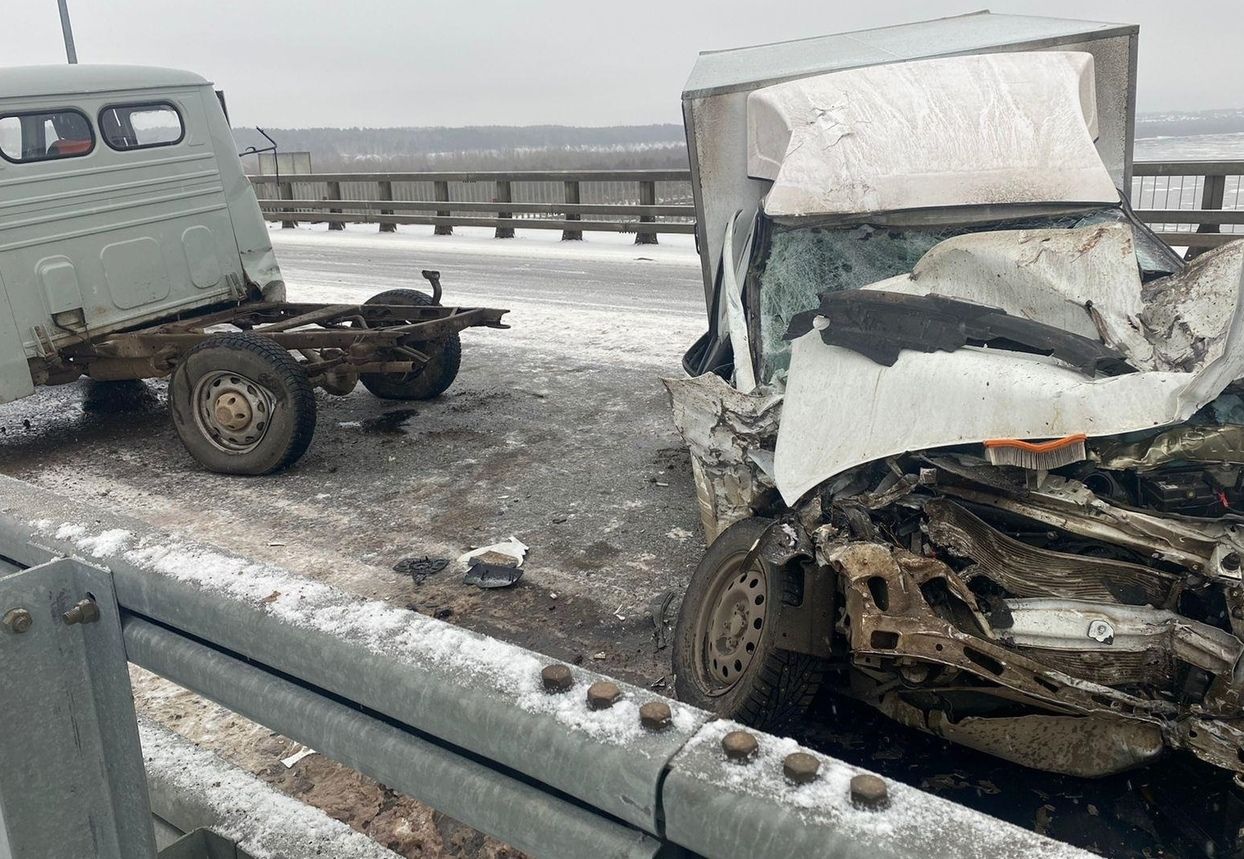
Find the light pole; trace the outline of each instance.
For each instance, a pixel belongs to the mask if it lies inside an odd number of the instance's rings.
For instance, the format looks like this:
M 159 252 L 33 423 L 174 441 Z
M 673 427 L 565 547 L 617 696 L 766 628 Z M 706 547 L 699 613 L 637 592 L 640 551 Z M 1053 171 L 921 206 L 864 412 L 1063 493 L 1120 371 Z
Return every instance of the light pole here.
M 72 32 L 72 28 L 67 4 L 67 0 L 58 0 L 59 10 L 68 64 L 77 64 L 77 56 Z

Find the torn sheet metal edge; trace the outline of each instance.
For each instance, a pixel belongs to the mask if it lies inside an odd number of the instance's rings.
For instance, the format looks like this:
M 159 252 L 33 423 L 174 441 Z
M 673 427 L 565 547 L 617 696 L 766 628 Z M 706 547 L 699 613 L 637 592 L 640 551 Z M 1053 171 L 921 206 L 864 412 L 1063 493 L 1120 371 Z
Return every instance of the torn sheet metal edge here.
M 970 347 L 950 353 L 901 353 L 892 367 L 884 367 L 846 348 L 825 345 L 815 331 L 794 341 L 775 458 L 776 484 L 786 504 L 793 505 L 810 489 L 848 468 L 901 453 L 1000 438 L 1041 439 L 1084 433 L 1096 438 L 1182 423 L 1244 373 L 1244 291 L 1240 287 L 1244 242 L 1236 242 L 1212 252 L 1231 259 L 1233 312 L 1216 354 L 1194 372 L 1153 371 L 1089 380 L 1076 371 L 1044 357 Z M 1204 266 L 1173 282 L 1196 288 L 1198 275 L 1223 276 L 1216 266 Z
M 669 394 L 674 424 L 689 449 L 702 527 L 709 543 L 728 525 L 752 514 L 752 503 L 773 486 L 771 471 L 761 465 L 777 434 L 783 397 L 768 387 L 760 387 L 749 394 L 742 393 L 714 374 L 705 374 L 695 378 L 662 380 Z
M 735 388 L 746 395 L 756 389 L 757 381 L 752 359 L 752 352 L 743 302 L 741 282 L 737 276 L 734 248 L 735 229 L 741 210 L 727 222 L 723 243 L 723 256 L 721 267 L 723 282 L 723 294 L 726 300 L 726 314 L 735 370 Z

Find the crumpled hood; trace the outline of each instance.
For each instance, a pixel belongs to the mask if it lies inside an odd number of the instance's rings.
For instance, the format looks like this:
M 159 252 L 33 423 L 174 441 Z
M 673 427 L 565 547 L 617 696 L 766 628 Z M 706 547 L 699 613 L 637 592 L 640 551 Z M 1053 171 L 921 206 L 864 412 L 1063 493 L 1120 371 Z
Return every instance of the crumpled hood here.
M 1181 423 L 1244 374 L 1244 315 L 1241 311 L 1244 242 L 1231 243 L 1197 258 L 1182 273 L 1141 285 L 1128 225 L 1101 225 L 1071 230 L 1023 230 L 968 234 L 940 243 L 926 254 L 911 273 L 866 288 L 923 295 L 934 294 L 970 300 L 1101 340 L 1121 352 L 1138 372 L 1095 379 L 1055 359 L 1039 355 L 969 346 L 952 351 L 902 351 L 892 366 L 884 366 L 846 347 L 825 344 L 818 329 L 794 340 L 775 457 L 775 482 L 786 503 L 791 505 L 812 488 L 847 469 L 891 455 L 994 438 L 1047 439 L 1079 433 L 1107 436 Z

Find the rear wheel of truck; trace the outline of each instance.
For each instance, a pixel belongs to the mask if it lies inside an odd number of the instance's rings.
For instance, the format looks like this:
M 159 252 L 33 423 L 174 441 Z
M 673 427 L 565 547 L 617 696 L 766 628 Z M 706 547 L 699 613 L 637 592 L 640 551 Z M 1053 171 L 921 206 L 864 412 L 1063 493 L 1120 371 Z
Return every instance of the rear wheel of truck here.
M 178 435 L 191 455 L 210 471 L 242 475 L 264 475 L 283 469 L 302 457 L 309 445 L 316 425 L 316 405 L 312 388 L 302 368 L 290 354 L 274 342 L 252 333 L 212 335 L 188 352 L 171 375 L 169 389 L 169 406 Z
M 412 344 L 413 348 L 429 356 L 431 361 L 405 374 L 391 374 L 369 373 L 360 374 L 360 381 L 374 395 L 383 399 L 406 400 L 424 400 L 434 398 L 448 389 L 456 377 L 460 368 L 461 348 L 459 334 L 455 332 L 445 337 Z M 366 305 L 436 306 L 433 297 L 412 289 L 395 289 L 377 294 L 366 301 Z M 404 355 L 382 351 L 378 356 L 382 360 L 403 360 Z
M 777 622 L 788 581 L 781 568 L 754 557 L 749 564 L 748 555 L 772 521 L 752 517 L 733 524 L 716 538 L 693 573 L 676 625 L 672 657 L 679 700 L 758 728 L 781 729 L 802 718 L 823 680 L 825 663 L 822 659 L 777 648 Z

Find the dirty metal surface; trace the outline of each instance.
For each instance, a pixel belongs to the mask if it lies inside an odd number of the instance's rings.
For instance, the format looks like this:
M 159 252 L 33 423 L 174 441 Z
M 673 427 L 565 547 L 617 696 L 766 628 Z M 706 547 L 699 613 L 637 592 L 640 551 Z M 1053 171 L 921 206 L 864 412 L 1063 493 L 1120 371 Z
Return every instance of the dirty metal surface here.
M 117 608 L 107 572 L 67 559 L 0 576 L 0 726 L 0 855 L 33 859 L 81 856 L 117 859 L 155 855 L 155 843 Z M 69 623 L 64 615 L 86 598 L 95 611 L 94 621 Z
M 800 751 L 797 742 L 756 733 L 758 748 L 743 762 L 721 754 L 738 726 L 724 721 L 706 725 L 674 761 L 664 789 L 668 837 L 701 855 L 732 859 L 768 856 L 801 857 L 839 856 L 849 859 L 887 855 L 920 859 L 927 857 L 1023 856 L 1084 857 L 1091 855 L 1070 846 L 1054 844 L 1017 828 L 1002 826 L 984 830 L 972 825 L 970 812 L 960 806 L 930 798 L 905 785 L 861 773 L 859 769 L 823 755 L 812 755 L 819 763 L 815 779 L 797 785 L 785 775 L 784 758 Z M 866 804 L 859 795 L 867 789 L 872 801 Z M 869 780 L 862 786 L 856 781 L 860 776 Z

